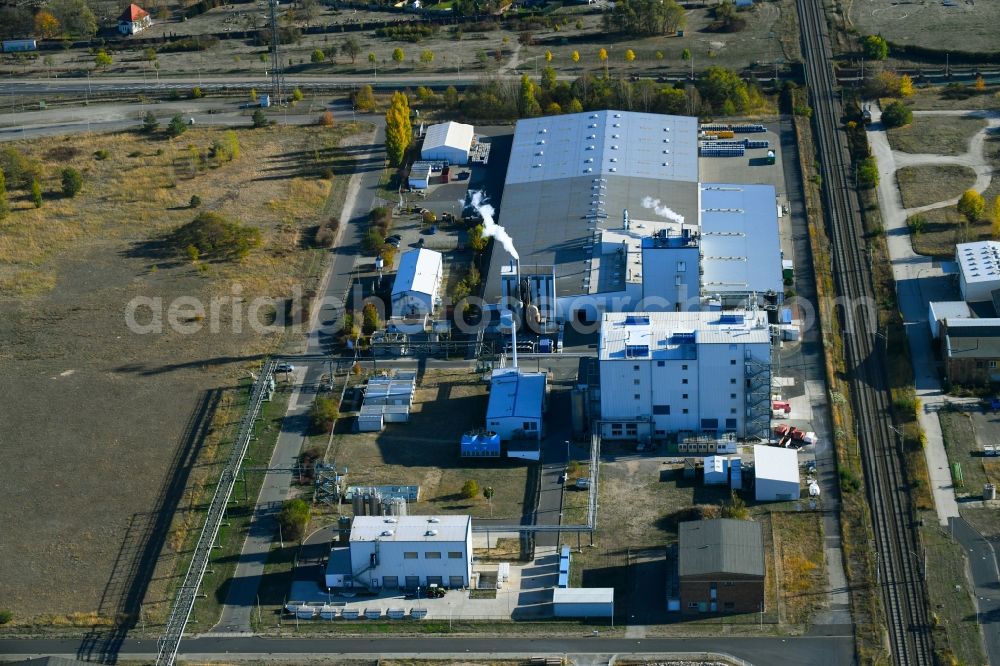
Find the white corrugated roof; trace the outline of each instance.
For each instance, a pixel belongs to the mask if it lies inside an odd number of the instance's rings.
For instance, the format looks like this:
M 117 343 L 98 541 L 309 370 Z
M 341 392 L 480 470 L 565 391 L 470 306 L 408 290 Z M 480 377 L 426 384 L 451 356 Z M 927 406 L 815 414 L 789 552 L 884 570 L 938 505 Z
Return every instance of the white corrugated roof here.
M 553 590 L 553 603 L 557 604 L 564 603 L 613 603 L 614 597 L 614 588 L 557 588 Z
M 711 184 L 700 187 L 700 225 L 703 273 L 701 282 L 704 294 L 734 292 L 782 293 L 781 255 L 776 207 L 775 188 L 769 185 L 725 184 Z
M 771 342 L 766 312 L 725 311 L 691 312 L 605 313 L 602 321 L 599 354 L 600 359 L 632 360 L 637 359 L 695 358 L 695 346 L 703 344 L 750 344 Z
M 486 419 L 517 417 L 541 419 L 546 379 L 544 373 L 532 372 L 524 372 L 514 367 L 494 370 L 491 380 L 490 391 Z
M 507 173 L 506 185 L 551 180 L 587 175 L 610 175 L 694 182 L 698 180 L 697 118 L 692 117 L 608 110 L 518 120 Z
M 391 294 L 394 296 L 408 292 L 414 292 L 428 294 L 435 294 L 437 286 L 436 282 L 442 272 L 442 253 L 421 248 L 414 250 L 410 250 L 402 254 Z
M 430 541 L 447 542 L 464 542 L 471 527 L 471 516 L 465 515 L 411 516 L 394 517 L 382 516 L 356 516 L 352 522 L 350 542 L 364 541 L 426 542 Z
M 754 445 L 753 450 L 754 454 L 755 478 L 789 482 L 799 484 L 799 473 L 797 452 L 795 450 L 763 445 Z
M 962 243 L 956 245 L 956 258 L 966 283 L 985 282 L 1000 280 L 1000 243 L 993 241 L 976 241 L 978 242 Z
M 446 146 L 463 150 L 468 152 L 474 137 L 474 126 L 451 121 L 429 126 L 426 130 L 422 148 L 422 152 L 429 152 L 434 149 Z

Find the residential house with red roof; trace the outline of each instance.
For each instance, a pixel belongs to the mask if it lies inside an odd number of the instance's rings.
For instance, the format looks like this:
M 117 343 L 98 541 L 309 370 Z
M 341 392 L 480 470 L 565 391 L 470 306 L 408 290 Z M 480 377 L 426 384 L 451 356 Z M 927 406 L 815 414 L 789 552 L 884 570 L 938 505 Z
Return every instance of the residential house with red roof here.
M 118 31 L 124 35 L 133 35 L 151 26 L 152 22 L 150 14 L 145 10 L 135 4 L 130 4 L 124 11 L 118 20 Z

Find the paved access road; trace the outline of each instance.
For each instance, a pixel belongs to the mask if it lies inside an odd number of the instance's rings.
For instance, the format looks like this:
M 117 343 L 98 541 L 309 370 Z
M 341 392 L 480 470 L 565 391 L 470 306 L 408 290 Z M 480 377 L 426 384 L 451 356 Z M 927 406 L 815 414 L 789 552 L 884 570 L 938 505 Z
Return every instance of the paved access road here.
M 1000 571 L 993 546 L 962 518 L 951 518 L 949 522 L 951 533 L 966 551 L 978 614 L 978 619 L 983 631 L 983 638 L 990 664 L 1000 664 L 1000 606 Z
M 843 666 L 855 663 L 853 638 L 849 636 L 810 636 L 793 638 L 721 638 L 715 637 L 683 639 L 607 639 L 599 637 L 518 639 L 443 637 L 336 639 L 231 637 L 185 639 L 177 656 L 182 660 L 205 661 L 224 655 L 225 660 L 247 659 L 258 661 L 306 655 L 331 658 L 403 658 L 407 657 L 514 658 L 538 655 L 615 655 L 712 652 L 729 654 L 759 666 L 790 664 L 798 666 Z M 75 658 L 80 642 L 67 640 L 0 640 L 0 657 L 39 655 L 64 655 Z M 156 641 L 126 640 L 118 653 L 119 659 L 142 660 L 155 655 Z

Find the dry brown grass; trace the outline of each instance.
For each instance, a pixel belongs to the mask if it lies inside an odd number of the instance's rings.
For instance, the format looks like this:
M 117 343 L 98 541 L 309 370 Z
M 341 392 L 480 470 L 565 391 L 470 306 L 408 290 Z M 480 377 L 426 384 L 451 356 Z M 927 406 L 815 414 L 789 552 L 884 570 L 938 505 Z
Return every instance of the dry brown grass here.
M 986 126 L 986 121 L 980 118 L 961 116 L 915 116 L 912 123 L 903 127 L 887 130 L 887 136 L 893 149 L 908 153 L 928 153 L 944 155 L 961 155 L 969 149 L 969 142 L 975 134 Z
M 947 200 L 959 196 L 975 182 L 975 172 L 968 167 L 952 165 L 924 165 L 898 169 L 896 175 L 903 206 L 907 208 L 914 208 Z
M 781 602 L 786 621 L 795 624 L 806 623 L 825 600 L 826 571 L 824 565 L 823 533 L 820 513 L 792 513 L 774 512 L 770 516 L 776 550 L 779 555 L 777 565 L 779 569 Z
M 248 291 L 263 288 L 287 292 L 299 267 L 286 261 L 297 249 L 302 226 L 313 221 L 331 190 L 331 182 L 316 175 L 329 161 L 329 152 L 359 127 L 349 122 L 332 127 L 236 129 L 242 153 L 235 161 L 220 164 L 197 156 L 208 148 L 220 129 L 193 128 L 175 140 L 156 139 L 132 132 L 54 137 L 9 144 L 43 164 L 42 188 L 47 198 L 42 208 L 36 209 L 22 192 L 12 192 L 12 214 L 0 223 L 0 297 L 42 293 L 55 285 L 58 272 L 54 259 L 72 247 L 97 240 L 142 242 L 188 222 L 197 213 L 188 206 L 192 194 L 201 197 L 203 207 L 260 228 L 264 236 L 264 251 L 253 253 L 241 264 L 213 264 L 206 272 L 209 277 L 225 280 L 239 277 Z M 60 193 L 60 169 L 65 166 L 76 167 L 84 176 L 84 190 L 73 199 L 64 199 Z M 92 154 L 99 149 L 108 150 L 109 159 L 95 160 Z M 68 159 L 49 159 L 53 152 L 68 149 Z

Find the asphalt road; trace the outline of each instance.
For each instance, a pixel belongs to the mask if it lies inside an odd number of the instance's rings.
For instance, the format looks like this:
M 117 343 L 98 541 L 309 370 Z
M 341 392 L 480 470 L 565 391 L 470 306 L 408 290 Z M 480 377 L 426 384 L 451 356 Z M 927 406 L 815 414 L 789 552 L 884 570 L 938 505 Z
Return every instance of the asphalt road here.
M 728 654 L 760 666 L 791 664 L 798 666 L 843 666 L 855 663 L 853 638 L 849 636 L 780 638 L 727 638 L 717 637 L 682 639 L 608 639 L 586 635 L 578 638 L 475 638 L 439 637 L 344 639 L 327 639 L 296 638 L 290 639 L 248 638 L 196 638 L 183 641 L 177 657 L 184 660 L 205 661 L 213 658 L 267 660 L 281 656 L 308 655 L 312 657 L 395 658 L 410 656 L 428 657 L 497 658 L 539 655 L 613 655 L 715 652 Z M 80 645 L 79 641 L 59 640 L 2 640 L 0 644 L 0 656 L 57 655 L 75 656 Z M 140 660 L 155 655 L 156 641 L 126 640 L 122 645 L 118 658 Z

